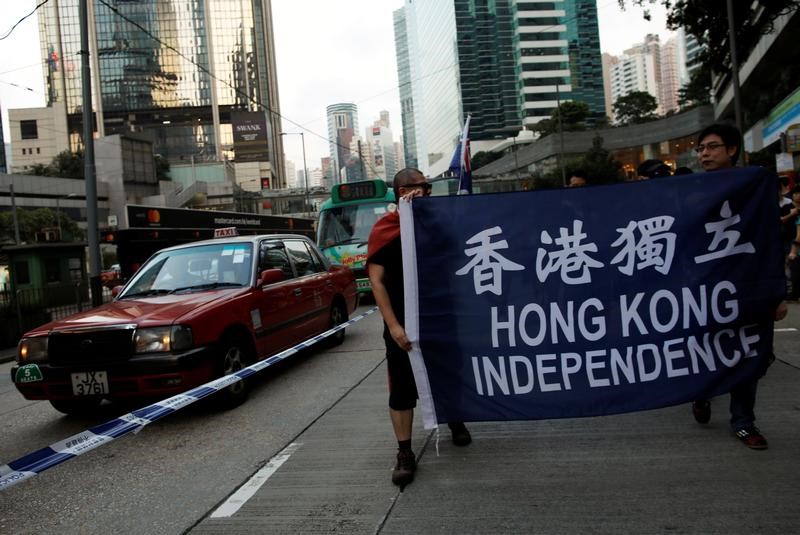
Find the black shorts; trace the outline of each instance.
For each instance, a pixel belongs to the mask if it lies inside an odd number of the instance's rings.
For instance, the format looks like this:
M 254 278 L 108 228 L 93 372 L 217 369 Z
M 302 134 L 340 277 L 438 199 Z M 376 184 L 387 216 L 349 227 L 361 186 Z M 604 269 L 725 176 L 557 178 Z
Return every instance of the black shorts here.
M 415 408 L 418 395 L 414 377 L 408 354 L 404 351 L 389 336 L 389 339 L 385 339 L 386 347 L 387 366 L 389 379 L 389 407 L 394 410 L 409 410 Z

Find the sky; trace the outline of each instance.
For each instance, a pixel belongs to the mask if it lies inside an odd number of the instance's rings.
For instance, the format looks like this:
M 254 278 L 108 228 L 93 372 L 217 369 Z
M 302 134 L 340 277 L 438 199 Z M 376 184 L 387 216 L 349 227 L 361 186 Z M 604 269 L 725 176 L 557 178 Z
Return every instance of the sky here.
M 305 132 L 304 136 L 284 136 L 284 148 L 287 158 L 295 163 L 297 169 L 303 169 L 302 139 L 305 143 L 308 170 L 320 167 L 320 158 L 328 156 L 326 106 L 340 102 L 352 102 L 358 105 L 360 134 L 378 118 L 381 110 L 389 111 L 394 138 L 398 141 L 402 131 L 394 43 L 393 12 L 404 4 L 401 0 L 272 0 L 273 22 L 283 132 Z M 4 131 L 8 140 L 7 109 L 43 106 L 45 98 L 35 14 L 21 23 L 10 36 L 0 41 L 0 106 L 2 110 Z M 617 0 L 598 0 L 598 10 L 601 50 L 617 56 L 635 43 L 642 42 L 647 33 L 659 34 L 663 43 L 671 34 L 665 28 L 666 11 L 659 5 L 651 7 L 652 20 L 646 22 L 639 7 L 621 11 Z M 0 24 L 0 37 L 4 36 L 17 21 L 32 11 L 39 0 L 3 1 L 4 15 Z

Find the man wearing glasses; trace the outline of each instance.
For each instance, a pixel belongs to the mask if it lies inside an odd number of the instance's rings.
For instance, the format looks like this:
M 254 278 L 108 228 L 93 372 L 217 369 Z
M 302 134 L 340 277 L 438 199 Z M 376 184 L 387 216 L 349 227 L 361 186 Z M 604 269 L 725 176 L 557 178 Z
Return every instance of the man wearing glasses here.
M 738 160 L 742 146 L 742 136 L 737 128 L 724 124 L 714 124 L 705 128 L 698 136 L 698 143 L 694 150 L 697 153 L 700 165 L 708 172 L 733 168 Z M 768 449 L 768 443 L 754 423 L 755 419 L 754 410 L 759 376 L 736 386 L 730 393 L 730 424 L 735 435 L 749 448 L 759 450 Z M 710 421 L 711 409 L 710 400 L 699 400 L 692 403 L 692 413 L 698 423 L 705 424 Z M 787 309 L 784 301 L 775 312 L 775 320 L 780 320 L 785 317 Z
M 375 225 L 369 237 L 367 267 L 374 297 L 384 321 L 383 335 L 386 349 L 390 393 L 389 398 L 390 417 L 398 445 L 397 461 L 392 474 L 393 483 L 402 487 L 412 482 L 416 468 L 416 458 L 411 446 L 413 415 L 418 395 L 408 353 L 412 348 L 404 327 L 404 302 L 403 269 L 398 210 L 394 210 L 382 217 Z M 406 168 L 395 174 L 393 186 L 396 199 L 404 198 L 409 201 L 416 197 L 431 195 L 431 186 L 421 171 L 411 168 Z M 471 441 L 471 436 L 463 423 L 451 423 L 450 426 L 453 444 L 466 447 Z
M 726 124 L 714 124 L 705 128 L 698 137 L 698 144 L 694 149 L 698 156 L 699 162 L 705 171 L 713 171 L 735 167 L 741 151 L 741 135 L 737 128 Z

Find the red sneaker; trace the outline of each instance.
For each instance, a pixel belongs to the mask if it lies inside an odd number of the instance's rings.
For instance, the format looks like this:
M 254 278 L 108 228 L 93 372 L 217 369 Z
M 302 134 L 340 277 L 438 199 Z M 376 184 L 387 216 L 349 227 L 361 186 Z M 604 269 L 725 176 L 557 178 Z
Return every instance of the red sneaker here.
M 763 450 L 768 449 L 768 444 L 766 439 L 760 432 L 758 428 L 754 426 L 750 426 L 739 430 L 735 432 L 735 435 L 749 448 L 757 450 Z

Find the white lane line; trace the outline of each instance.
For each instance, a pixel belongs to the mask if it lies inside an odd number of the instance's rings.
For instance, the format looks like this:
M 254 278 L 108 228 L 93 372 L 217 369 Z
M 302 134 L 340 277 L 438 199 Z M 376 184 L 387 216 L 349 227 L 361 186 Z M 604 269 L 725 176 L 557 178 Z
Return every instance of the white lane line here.
M 228 500 L 212 513 L 211 518 L 223 518 L 230 517 L 238 511 L 280 467 L 302 444 L 300 443 L 292 443 L 277 454 L 261 469 L 249 480 L 236 491 Z
M 776 328 L 775 327 L 774 332 L 795 332 L 799 329 L 793 328 Z

